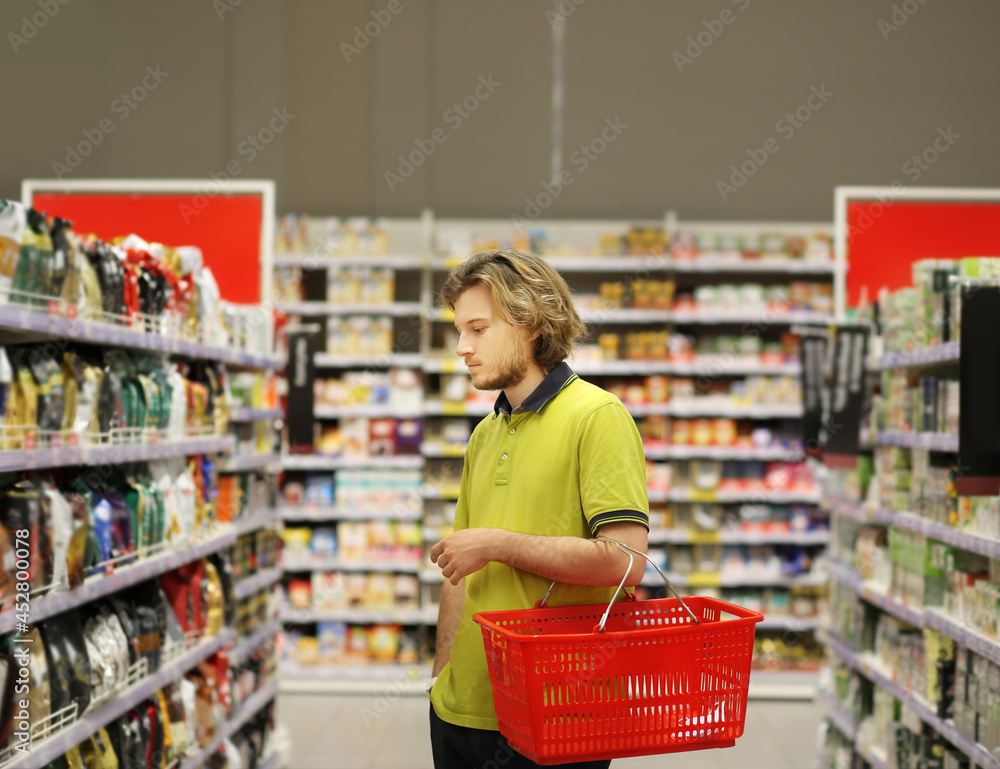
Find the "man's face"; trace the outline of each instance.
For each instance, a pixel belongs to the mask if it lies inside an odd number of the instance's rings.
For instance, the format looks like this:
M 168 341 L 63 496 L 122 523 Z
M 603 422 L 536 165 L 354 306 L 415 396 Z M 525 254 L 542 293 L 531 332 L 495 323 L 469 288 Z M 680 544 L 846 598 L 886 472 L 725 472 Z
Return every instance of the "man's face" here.
M 459 341 L 455 352 L 463 358 L 469 369 L 473 386 L 480 390 L 499 390 L 513 387 L 523 381 L 533 361 L 532 344 L 529 331 L 523 327 L 512 325 L 496 312 L 489 288 L 482 284 L 477 284 L 464 291 L 455 301 L 455 325 L 459 333 Z

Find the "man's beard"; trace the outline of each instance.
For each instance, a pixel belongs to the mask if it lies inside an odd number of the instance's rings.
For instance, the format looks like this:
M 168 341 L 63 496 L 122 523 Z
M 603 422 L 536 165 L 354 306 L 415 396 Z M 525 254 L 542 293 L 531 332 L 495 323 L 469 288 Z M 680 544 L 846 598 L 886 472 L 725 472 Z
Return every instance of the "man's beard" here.
M 523 381 L 528 371 L 529 359 L 521 354 L 520 350 L 515 343 L 506 351 L 502 355 L 496 364 L 496 371 L 489 379 L 477 381 L 473 378 L 473 385 L 476 389 L 487 391 L 501 390 L 516 386 Z

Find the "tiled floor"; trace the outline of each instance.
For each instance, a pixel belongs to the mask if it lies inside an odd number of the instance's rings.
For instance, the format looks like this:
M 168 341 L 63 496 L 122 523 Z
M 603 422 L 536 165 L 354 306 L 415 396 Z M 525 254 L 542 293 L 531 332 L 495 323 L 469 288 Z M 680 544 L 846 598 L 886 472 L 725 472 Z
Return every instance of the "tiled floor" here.
M 334 696 L 282 694 L 278 702 L 278 719 L 289 728 L 292 744 L 292 769 L 432 769 L 428 735 L 428 700 L 418 696 L 400 696 L 389 699 L 362 695 Z M 821 719 L 821 706 L 807 702 L 773 702 L 752 700 L 749 705 L 744 734 L 734 748 L 615 760 L 611 766 L 615 769 L 814 769 L 817 755 L 817 728 Z

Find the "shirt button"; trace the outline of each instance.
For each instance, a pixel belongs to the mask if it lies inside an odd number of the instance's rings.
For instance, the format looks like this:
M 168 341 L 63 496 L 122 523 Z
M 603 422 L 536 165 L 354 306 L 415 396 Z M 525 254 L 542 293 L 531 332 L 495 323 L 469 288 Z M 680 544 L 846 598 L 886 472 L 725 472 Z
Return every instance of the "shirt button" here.
M 511 428 L 508 433 L 512 435 L 516 433 L 516 429 L 515 428 Z
M 506 460 L 508 459 L 508 455 L 505 453 L 504 453 L 501 458 L 502 460 Z

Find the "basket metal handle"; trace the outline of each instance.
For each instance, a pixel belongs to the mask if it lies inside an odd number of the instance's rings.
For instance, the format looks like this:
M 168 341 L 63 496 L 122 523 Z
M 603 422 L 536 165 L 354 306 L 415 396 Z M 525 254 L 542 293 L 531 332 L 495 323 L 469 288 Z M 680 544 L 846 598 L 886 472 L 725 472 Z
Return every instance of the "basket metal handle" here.
M 669 589 L 687 612 L 695 624 L 700 624 L 698 617 L 693 613 L 659 567 L 647 554 L 642 552 L 611 538 L 601 536 L 596 538 L 596 541 L 605 541 L 613 544 L 629 556 L 629 565 L 621 581 L 617 587 L 595 631 L 602 633 L 611 610 L 618 596 L 624 589 L 624 584 L 634 564 L 634 554 L 643 557 L 656 571 Z M 554 580 L 540 601 L 536 602 L 536 608 L 543 608 L 556 583 Z M 626 591 L 625 594 L 628 600 L 635 600 L 634 595 Z
M 693 613 L 673 586 L 669 580 L 659 567 L 647 554 L 633 548 L 621 542 L 605 537 L 598 537 L 595 539 L 609 542 L 615 545 L 624 552 L 631 555 L 633 553 L 642 557 L 654 568 L 669 589 L 677 599 L 691 618 L 695 624 L 700 624 L 698 617 Z M 602 632 L 606 620 L 611 608 L 610 604 L 602 619 L 600 627 Z M 617 596 L 619 591 L 617 590 L 612 599 L 612 605 Z M 630 563 L 628 571 L 631 571 L 632 561 L 630 558 Z M 624 578 L 621 584 L 624 585 Z M 622 590 L 621 585 L 618 590 Z

